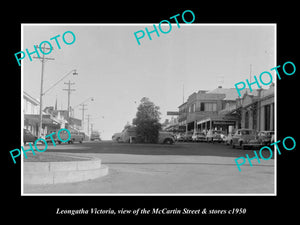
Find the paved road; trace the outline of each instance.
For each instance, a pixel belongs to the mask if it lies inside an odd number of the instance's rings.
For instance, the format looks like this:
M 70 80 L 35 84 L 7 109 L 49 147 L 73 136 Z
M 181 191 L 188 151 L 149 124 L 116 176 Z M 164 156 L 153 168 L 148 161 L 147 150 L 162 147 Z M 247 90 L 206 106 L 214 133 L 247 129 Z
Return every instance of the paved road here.
M 109 174 L 104 177 L 88 181 L 69 184 L 44 185 L 30 186 L 24 186 L 24 193 L 38 193 L 103 194 L 274 194 L 274 159 L 266 160 L 262 160 L 259 165 L 256 160 L 252 160 L 253 168 L 247 163 L 241 167 L 242 171 L 239 172 L 235 163 L 234 159 L 248 154 L 250 158 L 254 156 L 253 150 L 247 150 L 233 149 L 229 146 L 222 144 L 200 143 L 177 143 L 173 145 L 145 144 L 131 144 L 107 142 L 88 142 L 81 144 L 66 144 L 48 147 L 47 152 L 65 152 L 77 155 L 88 155 L 101 158 L 103 164 L 109 166 Z M 266 153 L 266 158 L 268 158 L 268 153 Z

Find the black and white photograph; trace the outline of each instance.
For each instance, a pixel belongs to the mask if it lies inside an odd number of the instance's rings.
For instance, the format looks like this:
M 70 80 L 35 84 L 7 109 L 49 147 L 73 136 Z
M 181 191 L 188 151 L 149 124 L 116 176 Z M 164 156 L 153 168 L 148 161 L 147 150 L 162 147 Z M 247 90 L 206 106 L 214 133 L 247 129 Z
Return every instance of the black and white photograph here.
M 18 218 L 31 224 L 48 222 L 63 223 L 112 223 L 138 220 L 157 223 L 165 219 L 170 223 L 174 220 L 179 223 L 199 222 L 204 223 L 245 221 L 269 224 L 280 219 L 291 221 L 297 214 L 296 196 L 298 184 L 297 173 L 298 169 L 297 132 L 298 128 L 297 91 L 297 44 L 296 7 L 291 2 L 266 4 L 251 2 L 208 2 L 186 7 L 173 2 L 166 7 L 152 2 L 140 2 L 136 4 L 113 2 L 113 8 L 102 2 L 81 2 L 25 3 L 26 8 L 20 3 L 6 7 L 7 13 L 2 13 L 4 58 L 2 64 L 5 69 L 2 78 L 3 146 L 2 168 L 4 193 L 2 214 L 13 222 Z
M 276 95 L 276 75 L 260 74 L 276 66 L 276 24 L 180 24 L 166 23 L 158 25 L 148 24 L 22 24 L 22 49 L 26 49 L 22 63 L 23 90 L 22 95 L 23 147 L 26 151 L 22 156 L 23 194 L 100 195 L 214 195 L 276 195 L 276 164 L 274 160 L 276 151 L 258 151 L 261 147 L 268 145 L 275 140 Z M 255 158 L 255 148 L 261 155 L 264 159 Z

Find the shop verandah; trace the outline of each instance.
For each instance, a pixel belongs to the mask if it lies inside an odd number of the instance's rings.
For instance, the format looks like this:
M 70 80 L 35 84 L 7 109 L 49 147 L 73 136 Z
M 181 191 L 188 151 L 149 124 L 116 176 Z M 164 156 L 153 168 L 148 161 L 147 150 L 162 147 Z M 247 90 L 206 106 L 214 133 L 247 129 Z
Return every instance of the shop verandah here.
M 236 117 L 232 117 L 228 118 L 220 116 L 217 116 L 213 117 L 206 117 L 198 121 L 193 121 L 187 124 L 186 129 L 187 132 L 202 132 L 206 133 L 210 130 L 217 130 L 221 131 L 225 134 L 231 133 L 236 129 L 240 127 L 240 123 L 238 118 Z
M 43 115 L 42 120 L 43 121 L 42 126 L 42 137 L 45 137 L 48 133 L 52 133 L 51 132 L 61 128 L 61 124 L 56 120 L 55 119 L 50 117 L 50 115 Z M 24 117 L 24 128 L 30 131 L 33 135 L 38 136 L 39 119 L 39 115 L 33 114 L 25 114 Z

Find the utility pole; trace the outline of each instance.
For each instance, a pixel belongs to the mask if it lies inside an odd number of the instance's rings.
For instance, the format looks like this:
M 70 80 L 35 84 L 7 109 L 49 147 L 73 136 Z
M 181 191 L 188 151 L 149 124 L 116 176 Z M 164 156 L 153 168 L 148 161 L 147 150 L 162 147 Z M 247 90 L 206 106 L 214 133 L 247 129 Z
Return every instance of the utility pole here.
M 251 78 L 252 68 L 252 64 L 250 64 L 250 75 L 249 73 L 250 79 L 250 84 L 251 82 Z
M 42 132 L 42 115 L 43 99 L 43 87 L 44 71 L 44 64 L 45 60 L 54 60 L 54 58 L 47 58 L 46 59 L 45 54 L 43 54 L 42 58 L 38 57 L 32 57 L 35 58 L 40 59 L 42 63 L 41 79 L 40 94 L 40 101 L 39 118 L 39 127 L 38 136 L 40 139 Z M 47 43 L 44 43 L 43 47 L 39 49 L 43 49 L 43 53 L 45 49 L 50 50 L 51 50 L 52 52 L 53 48 L 46 48 L 45 45 Z M 37 44 L 36 47 L 38 47 Z
M 90 132 L 89 127 L 90 116 L 92 115 L 88 114 L 87 117 L 88 122 L 88 126 L 87 131 L 89 137 L 89 132 L 90 134 L 89 130 Z
M 91 134 L 93 131 L 93 125 L 95 124 L 91 123 Z
M 84 110 L 86 110 L 88 109 L 84 107 L 88 105 L 83 103 L 79 105 L 83 107 L 79 110 L 82 110 L 82 130 L 84 130 Z
M 67 108 L 68 112 L 68 121 L 70 117 L 70 97 L 71 91 L 75 91 L 77 89 L 71 89 L 71 85 L 73 85 L 76 83 L 71 83 L 70 79 L 68 83 L 65 82 L 63 83 L 68 85 L 68 88 L 66 89 L 62 89 L 68 92 L 68 110 Z

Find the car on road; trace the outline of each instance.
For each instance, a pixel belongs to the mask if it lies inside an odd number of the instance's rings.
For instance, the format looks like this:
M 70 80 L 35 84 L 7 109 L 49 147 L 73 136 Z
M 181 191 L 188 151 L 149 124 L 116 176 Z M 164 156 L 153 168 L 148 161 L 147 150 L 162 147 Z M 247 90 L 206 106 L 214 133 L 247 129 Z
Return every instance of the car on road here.
M 88 141 L 88 136 L 86 136 L 84 132 L 79 132 L 79 134 L 84 138 L 82 139 L 86 141 L 87 139 Z
M 224 137 L 223 142 L 227 145 L 232 145 L 232 141 L 233 133 L 229 133 L 228 135 Z
M 260 148 L 264 146 L 270 145 L 274 140 L 274 131 L 260 131 L 256 136 L 254 139 L 250 140 L 248 144 L 246 145 L 249 147 L 256 148 Z
M 28 142 L 35 142 L 37 139 L 37 137 L 31 133 L 28 129 L 23 129 L 23 141 L 24 145 Z
M 216 130 L 209 130 L 206 135 L 206 141 L 209 142 L 213 142 L 211 143 L 218 142 L 219 142 L 219 143 L 223 141 L 222 136 L 225 135 L 221 132 L 223 131 Z
M 71 138 L 69 142 L 67 143 L 72 143 L 77 142 L 82 143 L 84 139 L 84 137 L 81 133 L 81 132 L 75 130 L 71 130 L 73 131 L 70 131 L 71 135 Z
M 220 142 L 219 143 L 224 141 L 225 137 L 224 131 L 220 130 L 215 130 L 214 133 L 214 139 L 213 137 L 214 141 Z
M 122 142 L 121 137 L 121 133 L 115 133 L 114 135 L 113 133 L 112 139 L 113 141 L 118 142 Z
M 121 142 L 130 143 L 134 142 L 136 138 L 136 127 L 128 127 L 124 129 L 121 134 L 120 137 Z
M 242 148 L 240 149 L 245 149 L 245 147 L 252 147 L 255 143 L 249 141 L 254 140 L 257 138 L 257 134 L 256 130 L 250 129 L 238 129 L 235 133 L 232 138 L 232 146 L 233 148 L 238 147 Z
M 183 137 L 183 141 L 186 142 L 191 142 L 192 140 L 193 132 L 186 132 L 188 133 L 184 133 Z
M 192 136 L 192 141 L 195 142 L 200 142 L 201 140 L 201 142 L 206 140 L 206 137 L 203 132 L 195 132 Z
M 92 141 L 96 140 L 101 141 L 100 135 L 98 131 L 92 131 L 91 134 L 90 140 Z
M 260 140 L 261 141 L 263 145 L 270 145 L 273 141 L 274 143 L 274 131 L 259 131 L 257 137 L 258 135 L 258 140 Z
M 68 144 L 73 144 L 71 143 L 77 142 L 82 143 L 85 137 L 84 133 L 73 129 L 69 129 L 69 131 L 71 135 L 70 140 L 69 139 Z M 49 132 L 48 133 L 46 136 L 54 132 L 56 133 L 52 135 L 51 135 L 54 142 L 60 144 L 63 142 L 57 137 L 57 132 L 60 130 L 58 130 Z M 69 135 L 66 130 L 61 130 L 60 133 L 60 138 L 63 140 L 67 140 L 69 137 Z M 48 142 L 46 143 L 52 143 L 51 137 L 49 136 L 44 139 Z
M 69 129 L 71 136 L 69 142 L 68 140 L 68 144 L 72 144 L 76 142 L 82 143 L 84 139 L 84 135 L 82 135 L 82 133 L 74 129 Z M 67 140 L 69 137 L 69 135 L 66 130 L 62 130 L 60 133 L 60 138 L 63 140 Z
M 184 133 L 178 133 L 176 136 L 176 141 L 179 142 L 183 142 L 184 140 Z
M 175 135 L 170 132 L 165 132 L 161 131 L 159 132 L 158 143 L 169 144 L 174 144 L 175 142 Z
M 45 139 L 48 144 L 51 143 L 54 141 L 56 143 L 61 144 L 61 141 L 58 139 L 57 134 L 58 130 L 54 131 L 52 130 L 51 132 L 50 129 L 47 133 L 46 137 Z M 54 132 L 56 133 L 50 136 L 47 135 L 50 135 L 52 133 Z M 53 139 L 53 141 L 51 140 Z
M 121 142 L 130 143 L 136 143 L 136 127 L 128 127 L 130 128 L 126 128 L 121 134 L 121 135 L 120 139 L 123 141 Z M 158 143 L 161 144 L 174 144 L 175 142 L 175 136 L 170 132 L 159 131 Z

